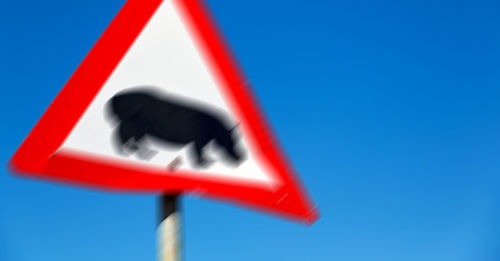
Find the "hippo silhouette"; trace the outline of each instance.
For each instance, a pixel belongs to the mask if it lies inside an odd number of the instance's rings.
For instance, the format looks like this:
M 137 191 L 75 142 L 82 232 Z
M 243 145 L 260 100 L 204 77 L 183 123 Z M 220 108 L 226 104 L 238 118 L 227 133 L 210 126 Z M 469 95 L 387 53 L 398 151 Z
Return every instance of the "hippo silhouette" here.
M 171 96 L 148 90 L 128 90 L 116 94 L 108 101 L 112 113 L 120 121 L 115 134 L 120 151 L 125 148 L 135 152 L 139 151 L 141 143 L 146 136 L 150 136 L 171 144 L 186 145 L 190 143 L 194 145 L 191 152 L 198 167 L 206 166 L 208 162 L 203 153 L 204 147 L 213 140 L 222 149 L 230 160 L 235 163 L 240 163 L 243 158 L 242 154 L 236 147 L 236 141 L 233 134 L 234 128 L 229 128 L 223 123 L 224 114 L 209 108 L 193 106 Z

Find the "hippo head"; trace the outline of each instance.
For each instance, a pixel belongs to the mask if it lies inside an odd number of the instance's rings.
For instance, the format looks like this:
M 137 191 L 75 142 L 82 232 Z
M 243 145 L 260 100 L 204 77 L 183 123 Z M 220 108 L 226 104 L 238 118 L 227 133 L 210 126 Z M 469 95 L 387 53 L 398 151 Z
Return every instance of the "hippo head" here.
M 244 154 L 240 147 L 239 149 L 238 143 L 240 136 L 237 132 L 235 127 L 233 127 L 233 128 L 227 131 L 226 136 L 225 134 L 223 138 L 217 140 L 217 143 L 223 148 L 225 153 L 230 161 L 236 164 L 240 164 L 244 159 Z

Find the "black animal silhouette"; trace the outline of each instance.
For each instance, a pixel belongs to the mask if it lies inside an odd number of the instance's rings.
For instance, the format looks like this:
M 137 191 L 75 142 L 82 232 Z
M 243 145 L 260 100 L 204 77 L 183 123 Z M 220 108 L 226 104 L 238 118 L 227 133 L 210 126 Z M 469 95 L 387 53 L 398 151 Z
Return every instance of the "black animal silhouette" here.
M 194 143 L 193 155 L 198 166 L 205 166 L 208 162 L 203 155 L 203 149 L 212 140 L 225 151 L 229 159 L 236 163 L 242 162 L 242 153 L 238 151 L 232 133 L 234 129 L 229 128 L 222 122 L 223 114 L 212 109 L 192 106 L 170 96 L 163 95 L 157 92 L 146 90 L 129 90 L 114 95 L 109 101 L 112 113 L 119 119 L 119 125 L 116 133 L 119 149 L 127 148 L 135 152 L 140 149 L 140 144 L 144 137 L 149 135 L 170 143 L 181 145 L 185 145 L 192 142 Z

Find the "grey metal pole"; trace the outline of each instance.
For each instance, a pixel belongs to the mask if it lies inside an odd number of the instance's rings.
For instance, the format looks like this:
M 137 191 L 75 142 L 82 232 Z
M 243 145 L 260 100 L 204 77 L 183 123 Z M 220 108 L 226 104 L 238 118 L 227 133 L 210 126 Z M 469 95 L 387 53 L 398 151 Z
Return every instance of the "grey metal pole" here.
M 167 195 L 160 195 L 159 210 L 160 217 L 157 231 L 158 253 L 158 261 L 181 261 L 181 221 L 179 201 L 181 197 L 177 194 Z

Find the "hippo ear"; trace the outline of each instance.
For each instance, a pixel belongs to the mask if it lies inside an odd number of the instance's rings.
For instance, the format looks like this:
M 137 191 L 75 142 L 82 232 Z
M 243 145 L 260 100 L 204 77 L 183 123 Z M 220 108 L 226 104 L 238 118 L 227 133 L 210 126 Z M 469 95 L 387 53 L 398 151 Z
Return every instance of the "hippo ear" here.
M 239 132 L 238 130 L 239 124 L 238 122 L 236 125 L 229 130 L 230 134 L 233 136 L 237 135 Z

